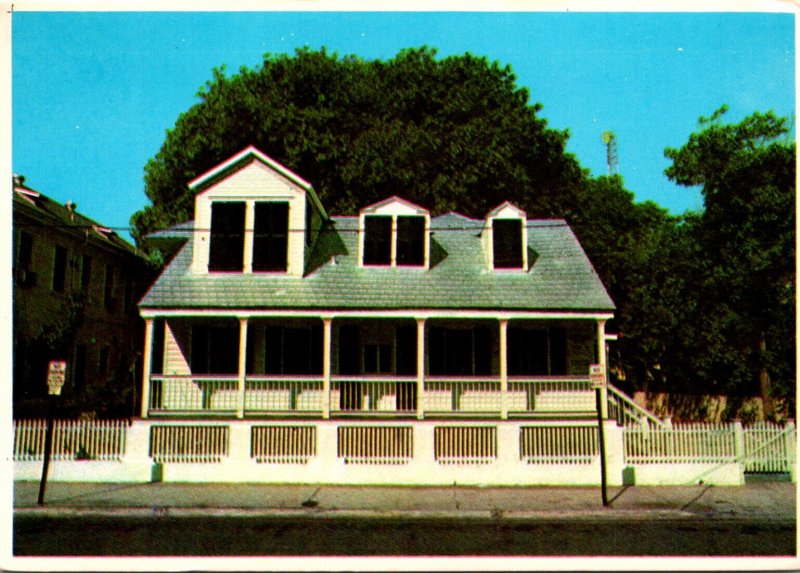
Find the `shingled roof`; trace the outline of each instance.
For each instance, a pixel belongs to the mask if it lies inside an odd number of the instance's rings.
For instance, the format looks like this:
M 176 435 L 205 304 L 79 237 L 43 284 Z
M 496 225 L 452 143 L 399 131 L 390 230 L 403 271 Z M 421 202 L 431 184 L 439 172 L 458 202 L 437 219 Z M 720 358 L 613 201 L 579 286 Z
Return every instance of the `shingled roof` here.
M 30 221 L 23 223 L 26 225 L 67 230 L 72 232 L 83 231 L 87 237 L 93 237 L 97 242 L 139 256 L 143 256 L 134 246 L 122 238 L 112 229 L 106 227 L 78 212 L 72 203 L 62 204 L 25 185 L 19 178 L 15 176 L 13 199 L 13 210 L 18 209 L 29 216 Z M 15 226 L 23 225 L 21 221 L 15 219 Z
M 529 265 L 527 272 L 498 272 L 489 270 L 484 259 L 481 235 L 484 223 L 453 212 L 431 219 L 431 261 L 429 269 L 404 267 L 362 267 L 357 264 L 358 218 L 333 216 L 308 257 L 305 276 L 299 278 L 273 273 L 218 273 L 202 275 L 191 274 L 192 244 L 191 237 L 140 302 L 141 309 L 294 309 L 298 310 L 449 309 L 611 312 L 614 305 L 570 227 L 562 220 L 528 220 L 526 226 L 528 235 Z M 159 232 L 160 236 L 187 237 L 191 223 L 185 223 L 173 229 Z

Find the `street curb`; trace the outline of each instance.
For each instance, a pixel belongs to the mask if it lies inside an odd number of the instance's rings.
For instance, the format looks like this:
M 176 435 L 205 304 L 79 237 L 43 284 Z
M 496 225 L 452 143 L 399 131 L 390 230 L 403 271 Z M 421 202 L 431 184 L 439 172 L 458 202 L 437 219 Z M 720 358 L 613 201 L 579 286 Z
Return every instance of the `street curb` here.
M 100 516 L 126 518 L 161 518 L 224 517 L 239 518 L 310 519 L 445 520 L 516 521 L 622 521 L 630 523 L 658 520 L 687 520 L 707 519 L 733 521 L 750 520 L 757 517 L 778 523 L 795 523 L 794 519 L 726 513 L 714 514 L 692 512 L 679 510 L 599 509 L 561 512 L 551 511 L 448 510 L 411 510 L 407 511 L 364 509 L 308 509 L 250 508 L 166 507 L 19 507 L 14 509 L 15 516 L 65 518 L 96 517 Z

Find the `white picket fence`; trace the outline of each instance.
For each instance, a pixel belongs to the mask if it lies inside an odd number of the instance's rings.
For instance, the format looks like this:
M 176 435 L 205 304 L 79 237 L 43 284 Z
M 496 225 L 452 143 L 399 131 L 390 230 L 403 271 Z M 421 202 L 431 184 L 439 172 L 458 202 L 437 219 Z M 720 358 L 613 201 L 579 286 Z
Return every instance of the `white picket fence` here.
M 719 463 L 736 461 L 736 433 L 733 425 L 725 424 L 683 424 L 669 428 L 650 428 L 646 426 L 633 426 L 625 428 L 624 438 L 626 462 L 632 464 L 663 463 Z
M 747 472 L 775 473 L 791 471 L 795 462 L 795 428 L 793 423 L 782 425 L 766 422 L 761 422 L 745 427 L 738 423 L 723 424 L 701 423 L 690 423 L 660 428 L 654 428 L 647 425 L 632 425 L 625 428 L 624 433 L 625 462 L 631 464 L 698 463 L 741 463 Z
M 130 420 L 54 420 L 51 459 L 56 460 L 83 460 L 116 461 L 121 459 L 125 452 L 127 429 L 130 425 Z M 44 456 L 47 426 L 46 420 L 23 420 L 14 422 L 14 460 L 19 461 L 41 460 Z
M 756 473 L 782 473 L 791 471 L 795 462 L 796 446 L 796 440 L 794 424 L 781 425 L 768 422 L 759 422 L 745 428 L 744 432 L 745 466 L 745 471 Z
M 173 479 L 212 479 L 226 481 L 281 479 L 293 484 L 329 478 L 351 483 L 438 483 L 445 475 L 478 483 L 551 484 L 589 483 L 596 478 L 594 467 L 599 461 L 598 427 L 590 422 L 522 421 L 487 422 L 397 421 L 316 421 L 312 422 L 195 420 L 176 422 L 114 420 L 76 421 L 55 421 L 51 459 L 58 462 L 64 480 L 101 480 L 101 476 L 112 475 L 125 481 L 127 473 L 166 464 Z M 609 474 L 611 481 L 621 479 L 624 467 L 635 469 L 635 483 L 666 485 L 666 475 L 676 484 L 709 482 L 708 472 L 729 472 L 718 483 L 743 483 L 744 472 L 795 473 L 795 428 L 792 422 L 785 425 L 761 423 L 744 427 L 740 424 L 678 424 L 661 428 L 639 423 L 621 427 L 609 420 L 606 425 L 606 456 L 615 467 Z M 43 419 L 14 421 L 14 459 L 21 475 L 35 475 L 43 459 L 47 424 Z M 202 464 L 208 469 L 197 475 L 197 464 Z M 239 475 L 243 468 L 252 473 Z

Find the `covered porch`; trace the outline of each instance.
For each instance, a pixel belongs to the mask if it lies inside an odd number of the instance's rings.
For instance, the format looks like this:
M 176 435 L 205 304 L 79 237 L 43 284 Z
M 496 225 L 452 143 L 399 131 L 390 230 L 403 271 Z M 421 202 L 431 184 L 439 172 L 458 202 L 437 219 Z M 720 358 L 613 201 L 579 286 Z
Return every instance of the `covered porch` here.
M 426 313 L 375 313 L 357 312 L 318 314 L 263 312 L 225 315 L 174 311 L 145 316 L 145 354 L 141 417 L 242 418 L 433 418 L 578 418 L 596 415 L 595 394 L 589 379 L 589 364 L 606 364 L 605 323 L 611 315 L 568 313 L 519 313 L 491 314 L 476 312 Z M 604 395 L 601 404 L 605 410 L 607 399 Z

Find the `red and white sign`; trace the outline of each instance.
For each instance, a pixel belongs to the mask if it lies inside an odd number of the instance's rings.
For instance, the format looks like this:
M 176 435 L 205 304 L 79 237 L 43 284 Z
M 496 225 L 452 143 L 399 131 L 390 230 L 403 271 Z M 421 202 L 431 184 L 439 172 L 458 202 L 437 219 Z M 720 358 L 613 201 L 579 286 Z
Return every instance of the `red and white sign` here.
M 66 361 L 50 361 L 48 367 L 48 375 L 47 380 L 48 390 L 50 395 L 60 395 L 66 376 Z

